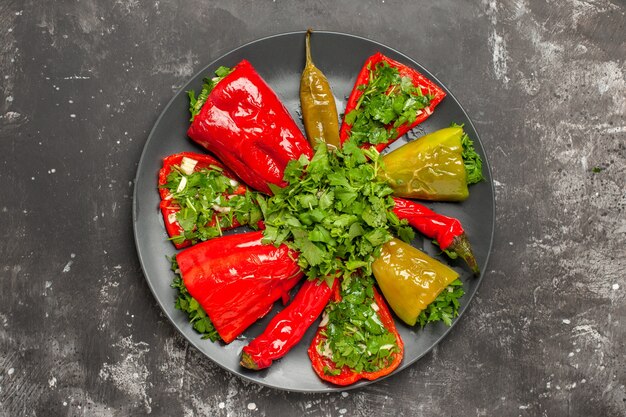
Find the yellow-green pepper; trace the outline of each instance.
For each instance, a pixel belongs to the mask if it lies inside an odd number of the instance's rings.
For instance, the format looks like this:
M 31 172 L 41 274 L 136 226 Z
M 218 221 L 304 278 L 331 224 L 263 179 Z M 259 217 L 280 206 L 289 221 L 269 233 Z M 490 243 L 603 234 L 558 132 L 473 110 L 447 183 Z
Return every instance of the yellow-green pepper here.
M 409 325 L 415 325 L 418 317 L 425 308 L 436 299 L 438 295 L 459 277 L 458 273 L 403 241 L 395 238 L 383 245 L 381 256 L 373 262 L 372 269 L 377 282 L 388 303 L 399 318 Z
M 330 85 L 326 77 L 314 64 L 311 57 L 310 42 L 311 28 L 306 33 L 306 64 L 301 76 L 300 93 L 302 116 L 307 138 L 314 147 L 319 142 L 325 142 L 329 147 L 340 148 L 338 117 L 336 105 Z
M 381 175 L 394 190 L 394 196 L 437 201 L 464 201 L 469 195 L 467 173 L 462 156 L 463 150 L 462 141 L 463 131 L 462 127 L 449 127 L 434 132 L 411 142 L 384 156 L 383 161 L 385 169 Z

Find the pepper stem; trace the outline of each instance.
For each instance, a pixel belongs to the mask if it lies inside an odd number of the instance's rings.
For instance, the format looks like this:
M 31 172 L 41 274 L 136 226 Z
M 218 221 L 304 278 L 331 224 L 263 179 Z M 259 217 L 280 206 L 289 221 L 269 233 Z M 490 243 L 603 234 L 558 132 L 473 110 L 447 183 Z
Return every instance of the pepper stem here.
M 258 370 L 260 369 L 252 357 L 252 356 L 245 352 L 242 352 L 241 357 L 240 365 L 248 369 L 254 370 Z
M 308 28 L 306 35 L 306 65 L 313 64 L 311 55 L 310 40 L 310 36 L 312 32 L 312 28 Z
M 458 255 L 463 259 L 464 259 L 475 275 L 480 275 L 480 269 L 473 254 L 469 240 L 464 232 L 454 238 L 451 244 L 446 249 L 454 252 Z

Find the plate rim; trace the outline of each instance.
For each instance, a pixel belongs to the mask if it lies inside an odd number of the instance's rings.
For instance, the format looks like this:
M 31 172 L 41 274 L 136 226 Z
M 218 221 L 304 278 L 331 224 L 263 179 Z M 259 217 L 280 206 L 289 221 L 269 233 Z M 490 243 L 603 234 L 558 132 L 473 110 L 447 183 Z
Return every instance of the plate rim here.
M 408 368 L 429 353 L 445 339 L 449 333 L 469 308 L 473 299 L 482 283 L 492 253 L 496 223 L 496 194 L 491 167 L 487 153 L 479 134 L 471 118 L 459 101 L 446 85 L 427 68 L 414 59 L 390 46 L 363 36 L 342 32 L 322 30 L 315 30 L 314 33 L 324 34 L 351 38 L 376 45 L 392 51 L 407 60 L 420 66 L 420 72 L 444 88 L 447 95 L 452 98 L 466 118 L 474 132 L 484 154 L 483 168 L 488 172 L 489 184 L 492 197 L 491 220 L 491 231 L 484 264 L 478 277 L 470 278 L 478 281 L 472 292 L 464 295 L 470 301 L 461 307 L 458 315 L 454 320 L 451 326 L 447 326 L 430 347 L 420 354 L 406 362 L 400 368 L 385 376 L 372 381 L 363 380 L 348 386 L 336 386 L 328 384 L 319 389 L 302 389 L 283 387 L 279 387 L 251 377 L 244 373 L 231 370 L 205 353 L 194 340 L 190 340 L 177 326 L 177 322 L 161 301 L 152 282 L 148 279 L 143 252 L 139 243 L 137 226 L 138 222 L 137 183 L 141 169 L 145 164 L 146 154 L 150 144 L 154 141 L 155 133 L 161 121 L 179 95 L 184 93 L 188 90 L 191 83 L 199 76 L 206 73 L 208 69 L 232 54 L 256 44 L 266 42 L 275 38 L 306 34 L 305 30 L 279 33 L 255 39 L 229 50 L 210 62 L 192 75 L 187 80 L 171 97 L 153 124 L 147 139 L 144 144 L 133 180 L 132 218 L 135 247 L 143 275 L 153 296 L 156 300 L 162 312 L 180 335 L 206 358 L 230 374 L 266 387 L 286 392 L 296 392 L 317 393 L 346 391 L 360 388 L 387 378 Z

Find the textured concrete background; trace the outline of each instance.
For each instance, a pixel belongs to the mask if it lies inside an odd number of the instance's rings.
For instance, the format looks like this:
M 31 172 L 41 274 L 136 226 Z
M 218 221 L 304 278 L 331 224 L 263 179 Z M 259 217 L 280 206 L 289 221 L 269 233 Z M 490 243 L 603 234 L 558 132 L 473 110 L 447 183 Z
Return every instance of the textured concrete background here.
M 123 416 L 127 415 L 306 416 L 626 416 L 626 159 L 625 2 L 616 0 L 540 0 L 415 2 L 411 0 L 355 1 L 285 1 L 127 0 L 0 1 L 0 10 L 0 273 L 0 415 Z M 466 315 L 439 347 L 409 369 L 365 389 L 329 395 L 288 394 L 247 383 L 223 371 L 188 345 L 161 313 L 144 280 L 134 249 L 131 224 L 132 182 L 141 151 L 152 125 L 173 93 L 197 70 L 232 48 L 263 36 L 311 27 L 361 35 L 392 46 L 424 64 L 452 90 L 476 123 L 494 173 L 497 202 L 496 236 L 488 273 Z

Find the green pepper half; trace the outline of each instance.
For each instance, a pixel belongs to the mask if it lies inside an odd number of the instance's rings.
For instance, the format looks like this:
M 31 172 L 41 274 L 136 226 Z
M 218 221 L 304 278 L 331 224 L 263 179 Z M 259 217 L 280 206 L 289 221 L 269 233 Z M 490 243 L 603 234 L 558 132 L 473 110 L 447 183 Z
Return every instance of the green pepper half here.
M 398 317 L 410 326 L 415 325 L 418 317 L 423 310 L 436 299 L 438 295 L 459 277 L 458 273 L 403 241 L 395 238 L 383 245 L 381 256 L 372 263 L 372 270 L 377 282 L 385 298 Z
M 463 151 L 462 141 L 463 131 L 462 127 L 450 127 L 439 130 L 409 143 L 384 156 L 383 161 L 385 169 L 381 175 L 394 190 L 394 196 L 436 201 L 464 201 L 469 195 L 467 174 L 462 155 Z

